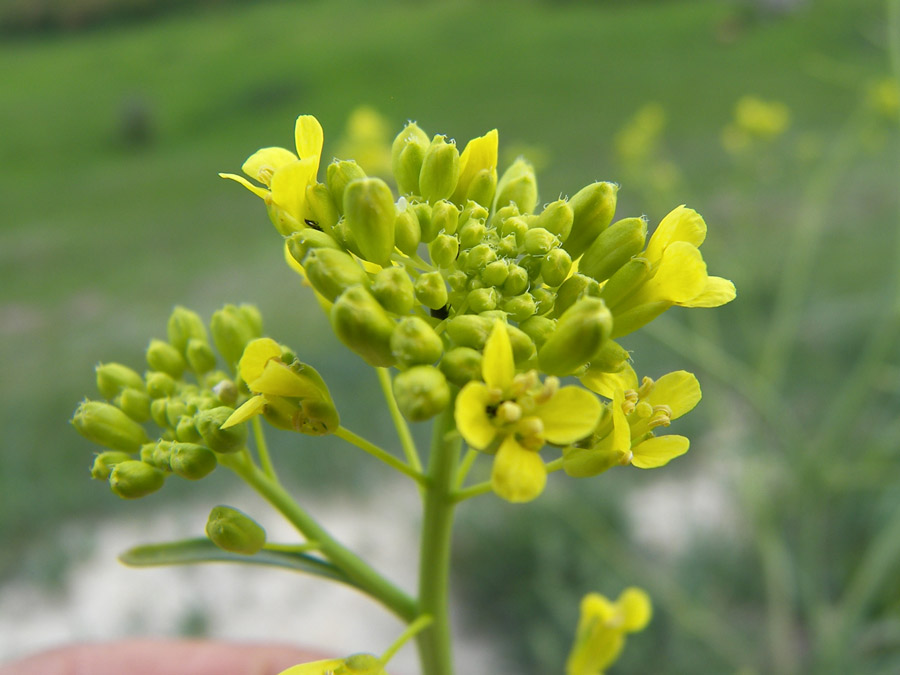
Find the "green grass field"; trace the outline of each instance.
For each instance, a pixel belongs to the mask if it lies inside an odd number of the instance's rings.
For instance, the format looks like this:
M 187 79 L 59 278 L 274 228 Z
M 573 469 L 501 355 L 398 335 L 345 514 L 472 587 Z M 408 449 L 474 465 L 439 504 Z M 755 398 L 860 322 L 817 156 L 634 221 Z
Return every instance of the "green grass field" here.
M 770 322 L 797 224 L 811 222 L 819 235 L 809 241 L 809 285 L 798 299 L 797 340 L 783 370 L 780 406 L 812 438 L 882 316 L 890 312 L 896 224 L 896 129 L 858 121 L 866 85 L 889 73 L 882 3 L 872 0 L 816 0 L 783 17 L 740 12 L 737 5 L 717 2 L 432 2 L 311 1 L 226 5 L 78 33 L 35 36 L 0 43 L 0 262 L 0 329 L 2 457 L 0 471 L 0 577 L 18 574 L 54 577 L 60 566 L 42 563 L 64 518 L 149 507 L 122 504 L 88 477 L 91 447 L 66 424 L 80 397 L 93 393 L 93 365 L 103 359 L 139 364 L 149 337 L 162 335 L 171 306 L 183 303 L 207 316 L 226 301 L 258 303 L 273 335 L 295 346 L 334 383 L 335 399 L 376 393 L 378 384 L 361 362 L 348 364 L 332 347 L 333 336 L 310 294 L 280 261 L 279 241 L 256 200 L 215 173 L 238 170 L 245 157 L 262 145 L 291 145 L 294 117 L 314 113 L 326 128 L 326 158 L 350 111 L 362 103 L 376 107 L 398 131 L 409 117 L 431 133 L 447 133 L 462 142 L 497 126 L 503 146 L 524 143 L 546 153 L 540 197 L 547 202 L 597 179 L 623 180 L 613 150 L 613 135 L 642 104 L 659 102 L 668 116 L 661 153 L 680 169 L 682 191 L 666 209 L 685 201 L 705 215 L 711 230 L 703 251 L 712 272 L 735 280 L 740 297 L 712 324 L 705 315 L 665 322 L 656 341 L 644 337 L 660 366 L 697 368 L 707 397 L 693 431 L 737 420 L 754 430 L 741 458 L 764 463 L 777 431 L 729 397 L 729 367 L 703 360 L 699 342 L 679 343 L 681 331 L 713 338 L 752 372 Z M 857 388 L 868 403 L 834 437 L 846 449 L 820 486 L 836 531 L 833 547 L 844 552 L 877 530 L 898 500 L 885 491 L 896 476 L 897 369 L 880 368 Z M 765 159 L 774 170 L 739 171 L 722 148 L 719 136 L 744 93 L 784 102 L 791 109 L 792 129 Z M 335 466 L 361 483 L 365 471 L 346 450 L 325 455 L 307 447 L 285 460 L 309 486 L 326 483 Z M 824 612 L 858 561 L 849 553 L 806 585 L 802 565 L 790 568 L 807 595 L 823 591 Z M 735 582 L 735 568 L 772 562 L 746 541 L 739 553 L 714 551 L 694 567 Z M 706 595 L 707 610 L 746 611 L 738 623 L 771 625 L 772 616 L 752 604 L 759 585 L 749 581 L 736 598 Z M 654 225 L 666 212 L 623 181 L 619 215 L 647 214 Z M 774 654 L 750 659 L 744 672 L 792 672 L 794 653 L 779 655 L 775 638 Z M 712 435 L 674 475 L 703 471 L 704 462 L 721 460 Z M 900 645 L 895 582 L 883 604 L 888 645 Z M 773 525 L 793 561 L 812 554 L 810 547 Z M 674 671 L 696 661 L 714 638 L 703 637 L 698 655 L 673 647 Z M 671 620 L 657 636 L 666 645 L 691 631 Z M 148 141 L 135 143 L 124 129 L 136 117 L 147 124 Z M 540 664 L 560 647 L 552 638 L 525 656 Z M 851 135 L 848 157 L 809 187 Z M 603 503 L 651 479 L 639 475 L 600 498 Z M 876 648 L 871 672 L 888 672 L 895 663 Z M 778 486 L 796 466 L 787 460 L 771 465 Z M 662 654 L 634 672 L 662 672 Z M 704 581 L 679 568 L 689 592 Z M 797 642 L 828 635 L 797 629 Z M 805 533 L 802 521 L 770 520 Z M 747 635 L 766 640 L 766 628 L 753 627 Z M 554 616 L 554 630 L 573 616 Z M 349 414 L 350 428 L 368 423 Z M 736 664 L 720 654 L 722 671 Z

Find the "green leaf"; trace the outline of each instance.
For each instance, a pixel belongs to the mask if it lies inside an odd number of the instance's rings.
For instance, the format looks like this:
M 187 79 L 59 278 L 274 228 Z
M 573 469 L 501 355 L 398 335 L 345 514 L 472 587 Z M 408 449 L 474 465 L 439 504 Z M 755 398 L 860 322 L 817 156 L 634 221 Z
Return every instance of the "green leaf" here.
M 353 586 L 357 586 L 346 575 L 331 563 L 318 557 L 304 553 L 270 549 L 264 548 L 254 555 L 245 555 L 233 553 L 220 549 L 207 538 L 198 538 L 160 544 L 142 545 L 126 551 L 118 557 L 123 564 L 134 567 L 189 564 L 213 562 L 231 562 L 281 567 L 326 578 Z

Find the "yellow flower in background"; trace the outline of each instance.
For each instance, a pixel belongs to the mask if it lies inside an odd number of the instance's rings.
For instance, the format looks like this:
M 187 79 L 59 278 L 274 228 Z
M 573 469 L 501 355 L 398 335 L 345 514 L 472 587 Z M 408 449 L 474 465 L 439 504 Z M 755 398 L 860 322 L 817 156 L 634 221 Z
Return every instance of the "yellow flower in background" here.
M 618 658 L 624 646 L 626 634 L 644 629 L 652 617 L 652 605 L 649 597 L 643 590 L 636 587 L 629 587 L 624 590 L 616 601 L 612 602 L 603 595 L 595 593 L 589 594 L 582 600 L 575 640 L 566 664 L 566 675 L 599 675 Z
M 456 399 L 455 418 L 459 432 L 471 447 L 491 454 L 496 453 L 491 476 L 492 487 L 499 496 L 512 502 L 530 501 L 541 493 L 546 483 L 546 468 L 539 452 L 546 442 L 561 445 L 571 444 L 589 435 L 596 426 L 602 412 L 602 405 L 590 392 L 575 386 L 560 387 L 557 377 L 549 377 L 541 384 L 535 371 L 516 375 L 512 349 L 506 325 L 497 320 L 486 343 L 482 363 L 483 382 L 471 381 L 463 387 Z
M 377 110 L 370 106 L 364 105 L 356 108 L 351 112 L 343 135 L 337 144 L 335 155 L 340 158 L 353 158 L 368 176 L 391 177 L 391 145 L 392 139 L 387 121 Z
M 900 114 L 900 85 L 894 78 L 888 77 L 868 85 L 866 100 L 869 108 L 883 119 L 896 123 Z
M 663 466 L 689 449 L 689 438 L 677 435 L 654 436 L 654 429 L 669 426 L 672 421 L 692 410 L 700 401 L 702 394 L 696 376 L 685 371 L 676 371 L 665 375 L 655 381 L 646 376 L 638 386 L 637 375 L 628 364 L 618 373 L 589 373 L 582 378 L 583 385 L 611 401 L 610 405 L 588 444 L 566 447 L 563 452 L 565 472 L 577 478 L 599 474 L 617 464 L 634 466 L 645 469 Z
M 307 188 L 315 184 L 320 161 L 324 137 L 322 128 L 316 117 L 309 115 L 300 115 L 295 122 L 295 137 L 296 153 L 281 147 L 262 148 L 249 157 L 242 166 L 242 172 L 266 187 L 255 185 L 243 177 L 235 174 L 219 173 L 221 177 L 236 181 L 264 200 L 269 208 L 276 210 L 277 219 L 273 216 L 273 221 L 282 223 L 279 229 L 283 235 L 300 228 L 312 216 L 307 206 Z
M 766 101 L 754 96 L 747 95 L 739 99 L 735 106 L 733 119 L 722 131 L 722 143 L 726 150 L 733 154 L 740 154 L 749 150 L 758 143 L 769 143 L 785 133 L 790 125 L 790 110 L 784 103 L 773 101 Z

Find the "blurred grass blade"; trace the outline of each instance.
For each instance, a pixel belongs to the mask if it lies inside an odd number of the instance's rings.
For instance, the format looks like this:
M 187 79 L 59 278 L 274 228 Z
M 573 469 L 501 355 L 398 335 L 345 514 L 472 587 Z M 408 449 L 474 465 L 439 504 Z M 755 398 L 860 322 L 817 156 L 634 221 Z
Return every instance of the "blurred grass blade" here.
M 264 549 L 253 555 L 247 556 L 222 550 L 205 537 L 161 544 L 142 545 L 128 550 L 119 556 L 119 560 L 126 565 L 134 567 L 142 567 L 204 563 L 213 562 L 230 562 L 280 567 L 310 574 L 355 586 L 340 570 L 330 563 L 318 557 L 303 553 L 278 550 Z

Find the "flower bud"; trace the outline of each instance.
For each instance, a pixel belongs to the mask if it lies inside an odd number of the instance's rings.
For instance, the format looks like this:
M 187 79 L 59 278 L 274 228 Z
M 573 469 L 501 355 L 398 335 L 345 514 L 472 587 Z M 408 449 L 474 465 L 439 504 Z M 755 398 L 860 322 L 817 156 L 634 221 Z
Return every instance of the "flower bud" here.
M 111 471 L 116 464 L 134 459 L 132 455 L 126 452 L 118 451 L 106 451 L 96 455 L 91 470 L 91 477 L 96 480 L 108 480 Z
M 525 255 L 518 262 L 519 266 L 523 268 L 527 273 L 530 282 L 536 282 L 540 276 L 541 268 L 541 264 L 543 259 L 543 255 Z
M 630 295 L 642 284 L 647 280 L 650 274 L 650 264 L 645 258 L 632 258 L 615 272 L 606 282 L 600 291 L 600 297 L 606 302 L 608 307 L 613 308 Z
M 526 293 L 506 299 L 502 305 L 503 310 L 516 322 L 522 322 L 534 315 L 536 310 L 536 305 L 532 296 L 527 293 Z
M 140 454 L 140 460 L 156 468 L 165 473 L 171 472 L 169 461 L 173 444 L 171 440 L 162 439 L 154 443 L 149 443 L 142 446 Z
M 498 184 L 495 199 L 494 210 L 500 209 L 510 204 L 515 204 L 520 213 L 533 213 L 538 201 L 537 182 L 533 166 L 523 158 L 519 158 L 505 171 Z
M 299 402 L 299 408 L 292 418 L 292 427 L 294 431 L 314 436 L 320 436 L 334 433 L 340 425 L 340 419 L 339 414 L 330 396 L 322 399 L 304 399 Z
M 146 353 L 146 359 L 148 364 L 152 369 L 166 373 L 175 379 L 180 379 L 186 367 L 186 363 L 180 352 L 174 347 L 168 343 L 157 339 L 151 341 Z
M 379 265 L 386 266 L 394 249 L 394 229 L 397 216 L 397 210 L 390 188 L 381 178 L 362 178 L 348 183 L 342 196 L 346 222 L 364 258 Z
M 488 206 L 492 203 L 498 183 L 498 178 L 496 168 L 492 169 L 480 169 L 473 177 L 466 192 L 466 199 L 470 200 L 482 205 Z
M 546 206 L 539 216 L 536 223 L 537 227 L 545 229 L 558 237 L 560 241 L 565 241 L 568 237 L 571 231 L 574 218 L 574 212 L 572 208 L 565 199 L 560 199 Z
M 413 284 L 406 270 L 401 267 L 385 267 L 374 276 L 371 285 L 371 291 L 373 295 L 384 308 L 391 312 L 402 315 L 410 313 L 415 301 L 415 293 Z
M 246 425 L 240 424 L 223 429 L 221 427 L 234 411 L 231 407 L 220 406 L 211 409 L 198 412 L 195 418 L 195 425 L 203 440 L 204 445 L 216 452 L 225 453 L 231 453 L 239 451 L 244 448 L 247 440 L 248 432 Z
M 454 141 L 448 142 L 445 136 L 435 135 L 425 152 L 419 177 L 419 187 L 421 196 L 428 202 L 433 204 L 440 200 L 449 198 L 453 193 L 457 185 L 459 177 L 459 153 Z
M 134 499 L 143 497 L 160 489 L 164 483 L 165 479 L 164 473 L 147 463 L 136 460 L 127 460 L 113 465 L 109 478 L 110 490 L 119 497 L 125 499 Z
M 562 247 L 549 251 L 542 261 L 540 269 L 542 280 L 548 285 L 552 287 L 560 286 L 566 279 L 572 267 L 572 260 L 568 253 Z
M 422 318 L 412 316 L 401 319 L 391 337 L 390 344 L 393 353 L 401 366 L 406 366 L 435 363 L 441 356 L 443 349 L 443 342 L 431 326 Z
M 624 366 L 630 358 L 630 353 L 617 343 L 610 339 L 604 342 L 599 351 L 591 357 L 590 366 L 588 372 L 593 371 L 610 373 L 619 372 Z
M 205 339 L 192 338 L 187 342 L 186 353 L 187 363 L 192 371 L 197 374 L 203 374 L 215 368 L 217 360 L 215 354 L 210 346 Z
M 487 286 L 491 286 L 499 288 L 503 285 L 507 278 L 509 273 L 509 263 L 504 260 L 495 260 L 485 265 L 480 275 L 481 281 Z
M 414 255 L 417 251 L 422 235 L 420 224 L 415 212 L 410 208 L 406 208 L 397 215 L 394 227 L 395 247 L 408 256 Z
M 481 378 L 482 355 L 480 351 L 467 347 L 457 347 L 446 352 L 439 365 L 440 369 L 451 383 L 459 387 L 464 386 L 467 382 Z
M 261 323 L 258 312 L 252 306 L 244 305 L 238 307 L 234 305 L 227 305 L 212 315 L 210 326 L 213 339 L 216 348 L 231 369 L 239 360 L 247 343 L 251 340 L 261 335 Z
M 98 390 L 103 397 L 110 400 L 116 397 L 123 389 L 128 388 L 142 389 L 144 385 L 143 379 L 137 372 L 128 367 L 118 363 L 99 364 L 96 368 L 96 381 Z
M 608 279 L 629 260 L 643 250 L 647 232 L 647 221 L 642 218 L 626 218 L 612 224 L 599 235 L 584 253 L 579 263 L 579 271 L 601 282 Z
M 484 241 L 486 233 L 486 227 L 483 221 L 479 219 L 470 218 L 459 227 L 458 236 L 461 249 L 470 249 L 480 244 Z
M 197 313 L 182 306 L 175 306 L 167 322 L 167 330 L 168 342 L 181 354 L 185 355 L 188 342 L 192 339 L 198 339 L 206 343 L 207 337 L 207 332 L 203 321 Z
M 535 256 L 543 256 L 559 245 L 559 242 L 555 235 L 545 229 L 539 227 L 535 227 L 526 231 L 524 235 L 524 246 L 526 253 Z
M 456 237 L 443 233 L 439 233 L 428 246 L 429 255 L 432 263 L 441 268 L 447 268 L 451 266 L 456 259 L 459 252 L 459 242 Z
M 497 184 L 498 132 L 494 129 L 482 136 L 469 141 L 460 156 L 460 173 L 459 180 L 453 195 L 453 201 L 462 204 L 469 200 L 473 200 L 485 206 L 490 207 Z
M 539 363 L 542 370 L 551 375 L 562 376 L 572 374 L 587 363 L 609 337 L 613 328 L 613 319 L 604 302 L 598 298 L 584 297 L 572 305 L 560 318 L 556 328 L 545 341 L 538 352 Z
M 286 239 L 288 250 L 292 258 L 298 263 L 302 265 L 305 258 L 309 251 L 319 248 L 340 249 L 338 242 L 331 236 L 323 232 L 310 228 L 306 228 L 294 233 Z
M 536 350 L 533 340 L 523 331 L 516 327 L 511 325 L 507 325 L 507 330 L 513 352 L 514 361 L 518 366 L 530 360 L 535 356 Z
M 569 253 L 573 260 L 576 260 L 609 224 L 612 220 L 615 211 L 618 186 L 612 183 L 604 182 L 597 182 L 583 188 L 573 196 L 569 203 L 573 211 L 573 221 L 570 234 L 564 241 L 563 246 Z
M 178 441 L 186 443 L 197 443 L 203 439 L 196 427 L 194 417 L 185 415 L 180 418 L 175 428 L 175 437 Z
M 331 311 L 330 318 L 334 332 L 345 345 L 358 354 L 370 365 L 378 367 L 389 367 L 395 362 L 390 346 L 390 338 L 396 325 L 383 308 L 363 286 L 356 286 L 348 289 L 336 299 Z
M 489 311 L 496 309 L 499 299 L 499 292 L 493 287 L 486 287 L 471 290 L 466 298 L 471 311 L 478 313 Z
M 340 213 L 329 189 L 324 183 L 312 183 L 306 187 L 306 205 L 309 217 L 304 224 L 314 231 L 320 231 L 325 234 L 331 234 L 340 217 Z
M 152 400 L 150 408 L 151 418 L 157 426 L 164 429 L 168 427 L 168 422 L 166 412 L 168 404 L 168 398 L 163 397 Z
M 544 316 L 534 316 L 524 321 L 520 322 L 519 328 L 530 337 L 538 350 L 539 350 L 556 328 L 556 321 Z
M 527 270 L 516 264 L 510 264 L 508 267 L 508 275 L 502 286 L 502 291 L 507 295 L 511 295 L 515 296 L 523 293 L 528 289 L 529 283 L 529 276 Z
M 557 296 L 553 314 L 557 317 L 561 316 L 571 305 L 581 298 L 589 295 L 595 297 L 599 295 L 600 289 L 599 283 L 589 277 L 579 273 L 576 273 L 564 281 L 557 291 Z
M 261 550 L 265 544 L 266 538 L 265 530 L 246 514 L 236 509 L 225 506 L 218 506 L 213 508 L 209 515 L 206 527 L 207 536 L 218 547 L 229 552 L 247 555 L 253 555 Z
M 440 229 L 440 222 L 437 227 L 432 225 L 433 218 L 432 217 L 433 211 L 432 206 L 425 202 L 414 202 L 408 206 L 415 214 L 419 223 L 422 243 L 429 243 L 434 237 Z
M 393 381 L 393 390 L 398 406 L 405 417 L 414 422 L 427 420 L 445 409 L 449 403 L 450 397 L 450 390 L 445 377 L 441 371 L 431 365 L 418 365 L 396 375 Z
M 339 212 L 344 215 L 344 195 L 347 185 L 352 181 L 365 178 L 366 175 L 362 168 L 354 161 L 350 160 L 336 160 L 328 166 L 326 173 L 326 178 L 327 186 L 333 198 L 334 203 Z
M 304 260 L 304 265 L 309 281 L 313 288 L 331 302 L 348 288 L 357 285 L 367 285 L 369 281 L 368 275 L 359 263 L 348 254 L 340 250 L 328 248 L 318 248 L 310 251 Z
M 468 314 L 456 315 L 446 323 L 446 332 L 456 345 L 473 348 L 479 350 L 483 349 L 494 323 L 482 317 Z
M 342 218 L 335 226 L 332 232 L 334 236 L 335 240 L 338 244 L 340 249 L 344 249 L 361 258 L 363 257 L 352 231 L 350 229 L 346 219 Z
M 137 452 L 142 444 L 149 440 L 144 429 L 121 410 L 113 405 L 103 402 L 86 400 L 80 404 L 71 421 L 79 433 L 90 441 L 111 449 L 126 452 Z
M 554 308 L 556 299 L 556 293 L 548 288 L 540 287 L 532 289 L 530 292 L 536 303 L 536 314 L 543 315 L 548 313 Z
M 164 398 L 173 394 L 177 387 L 175 380 L 168 374 L 164 372 L 148 372 L 146 375 L 146 390 L 152 399 Z
M 436 236 L 442 232 L 448 235 L 452 235 L 456 233 L 460 222 L 460 212 L 456 205 L 446 200 L 442 200 L 435 203 L 432 208 L 430 221 L 428 229 L 423 226 L 422 233 L 423 231 L 422 241 L 429 244 Z
M 212 472 L 217 467 L 217 460 L 215 455 L 209 448 L 193 443 L 173 443 L 169 458 L 169 465 L 174 473 L 188 480 L 198 480 Z
M 146 422 L 150 417 L 150 397 L 143 388 L 139 389 L 129 387 L 124 389 L 115 400 L 115 405 L 128 415 L 129 418 L 139 423 Z
M 659 316 L 673 305 L 669 301 L 656 301 L 640 304 L 623 311 L 616 307 L 614 328 L 611 337 L 616 338 L 624 336 L 639 329 Z
M 425 153 L 429 146 L 428 136 L 414 122 L 410 122 L 395 139 L 392 145 L 392 171 L 400 194 L 421 194 L 419 190 L 419 177 Z
M 447 304 L 448 296 L 446 285 L 440 272 L 428 272 L 419 276 L 414 285 L 417 300 L 428 308 L 435 310 L 442 308 Z

